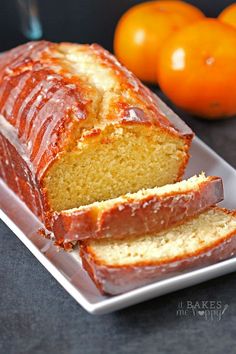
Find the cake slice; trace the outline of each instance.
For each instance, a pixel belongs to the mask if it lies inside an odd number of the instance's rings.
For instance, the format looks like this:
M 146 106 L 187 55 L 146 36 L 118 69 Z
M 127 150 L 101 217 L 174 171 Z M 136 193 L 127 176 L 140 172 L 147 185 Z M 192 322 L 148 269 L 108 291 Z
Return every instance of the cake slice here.
M 151 189 L 141 190 L 136 193 L 129 193 L 123 196 L 101 202 L 97 202 L 84 206 L 75 209 L 67 210 L 54 214 L 54 219 L 53 230 L 58 245 L 64 245 L 65 248 L 69 248 L 69 243 L 88 238 L 102 238 L 106 237 L 117 238 L 121 238 L 135 235 L 135 236 L 157 232 L 170 227 L 205 210 L 223 199 L 223 187 L 221 178 L 212 176 L 208 177 L 203 173 L 198 176 L 194 176 L 186 180 L 177 183 Z
M 119 294 L 166 277 L 179 274 L 186 270 L 206 266 L 236 255 L 236 211 L 230 211 L 216 207 L 211 207 L 210 209 L 183 224 L 159 233 L 137 237 L 132 237 L 120 240 L 110 239 L 91 240 L 81 241 L 80 253 L 84 267 L 102 293 L 113 294 Z

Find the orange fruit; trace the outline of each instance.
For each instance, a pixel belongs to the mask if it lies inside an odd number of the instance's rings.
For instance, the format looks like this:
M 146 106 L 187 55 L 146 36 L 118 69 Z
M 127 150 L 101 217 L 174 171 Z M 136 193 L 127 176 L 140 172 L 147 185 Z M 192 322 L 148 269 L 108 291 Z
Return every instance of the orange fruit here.
M 231 25 L 235 27 L 236 27 L 236 3 L 234 3 L 224 9 L 220 14 L 218 18 L 219 20 L 223 22 Z
M 175 0 L 172 1 L 164 0 L 142 3 L 131 8 L 122 16 L 116 28 L 114 38 L 114 51 L 119 60 L 138 76 L 142 80 L 153 83 L 156 83 L 156 65 L 161 47 L 169 35 L 175 32 L 181 28 L 193 22 L 203 18 L 204 14 L 194 6 L 184 2 Z
M 169 39 L 162 49 L 158 65 L 158 76 L 159 84 L 164 93 L 178 106 L 196 115 L 214 119 L 214 118 L 227 117 L 236 114 L 236 32 L 232 27 L 221 22 L 215 19 L 205 19 L 185 28 L 181 30 Z

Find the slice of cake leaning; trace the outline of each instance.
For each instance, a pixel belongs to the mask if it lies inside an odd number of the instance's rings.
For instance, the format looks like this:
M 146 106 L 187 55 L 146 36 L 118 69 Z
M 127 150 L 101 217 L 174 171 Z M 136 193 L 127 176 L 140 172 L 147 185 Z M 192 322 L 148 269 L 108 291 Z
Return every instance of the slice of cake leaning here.
M 207 177 L 203 174 L 176 183 L 150 189 L 143 189 L 136 193 L 129 193 L 123 196 L 101 202 L 97 202 L 84 206 L 78 208 L 55 213 L 54 218 L 53 230 L 58 245 L 63 245 L 67 250 L 75 241 L 89 238 L 102 238 L 106 237 L 117 238 L 127 237 L 132 235 L 137 236 L 154 232 L 158 232 L 176 224 L 201 212 L 213 205 L 223 200 L 223 186 L 221 178 L 211 176 Z
M 189 150 L 193 135 L 192 131 L 147 88 L 115 59 L 112 55 L 98 45 L 82 45 L 66 43 L 59 44 L 44 41 L 24 44 L 0 56 L 0 175 L 28 206 L 37 215 L 46 223 L 52 212 L 73 208 L 99 201 L 117 197 L 126 193 L 132 193 L 144 188 L 150 188 L 179 181 L 183 175 L 189 156 Z
M 180 274 L 187 269 L 189 270 L 209 265 L 236 255 L 236 211 L 231 212 L 217 207 L 213 207 L 208 210 L 180 225 L 162 232 L 150 235 L 145 235 L 137 237 L 132 237 L 120 240 L 110 239 L 91 240 L 81 241 L 80 253 L 84 267 L 102 293 L 113 294 L 119 294 L 164 278 Z

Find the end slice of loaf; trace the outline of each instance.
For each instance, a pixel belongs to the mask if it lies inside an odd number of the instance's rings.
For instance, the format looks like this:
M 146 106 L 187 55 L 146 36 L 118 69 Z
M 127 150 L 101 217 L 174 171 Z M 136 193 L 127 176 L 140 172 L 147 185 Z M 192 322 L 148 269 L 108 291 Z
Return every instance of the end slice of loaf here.
M 71 242 L 88 238 L 103 238 L 107 237 L 116 238 L 121 238 L 135 235 L 135 236 L 157 232 L 170 227 L 205 210 L 223 199 L 223 187 L 221 178 L 212 176 L 208 177 L 202 174 L 177 183 L 151 189 L 141 190 L 136 193 L 129 193 L 123 196 L 101 202 L 96 202 L 88 205 L 54 214 L 53 231 L 57 241 L 57 244 L 66 246 Z
M 179 274 L 187 269 L 191 269 L 209 265 L 233 256 L 236 254 L 236 211 L 231 212 L 225 209 L 221 209 L 217 207 L 212 207 L 207 211 L 188 221 L 183 224 L 160 233 L 121 240 L 108 239 L 96 240 L 89 240 L 81 242 L 80 252 L 84 267 L 102 293 L 114 294 L 118 294 L 164 278 L 168 276 Z

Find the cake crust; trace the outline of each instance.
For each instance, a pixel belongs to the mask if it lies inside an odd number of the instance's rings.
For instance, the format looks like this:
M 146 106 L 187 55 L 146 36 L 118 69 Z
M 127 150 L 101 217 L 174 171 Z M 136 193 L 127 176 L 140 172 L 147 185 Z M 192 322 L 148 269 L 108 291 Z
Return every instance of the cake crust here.
M 80 241 L 80 254 L 83 266 L 102 294 L 115 295 L 123 293 L 165 278 L 181 274 L 185 270 L 189 270 L 210 265 L 234 256 L 236 255 L 236 230 L 234 230 L 212 244 L 208 247 L 201 247 L 194 251 L 183 256 L 176 257 L 159 262 L 151 262 L 145 261 L 130 265 L 109 265 L 98 259 L 88 241 Z M 220 209 L 229 215 L 236 216 L 236 211 L 231 211 L 224 209 Z
M 199 184 L 199 189 L 190 189 L 183 192 L 169 192 L 160 196 L 152 192 L 147 196 L 140 197 L 139 199 L 132 199 L 132 197 L 116 202 L 110 206 L 99 212 L 95 206 L 79 209 L 74 209 L 54 214 L 53 230 L 57 244 L 69 248 L 70 242 L 81 240 L 88 238 L 121 238 L 128 237 L 133 235 L 137 236 L 161 231 L 182 222 L 191 217 L 205 210 L 211 206 L 223 200 L 223 186 L 221 178 L 212 176 Z

